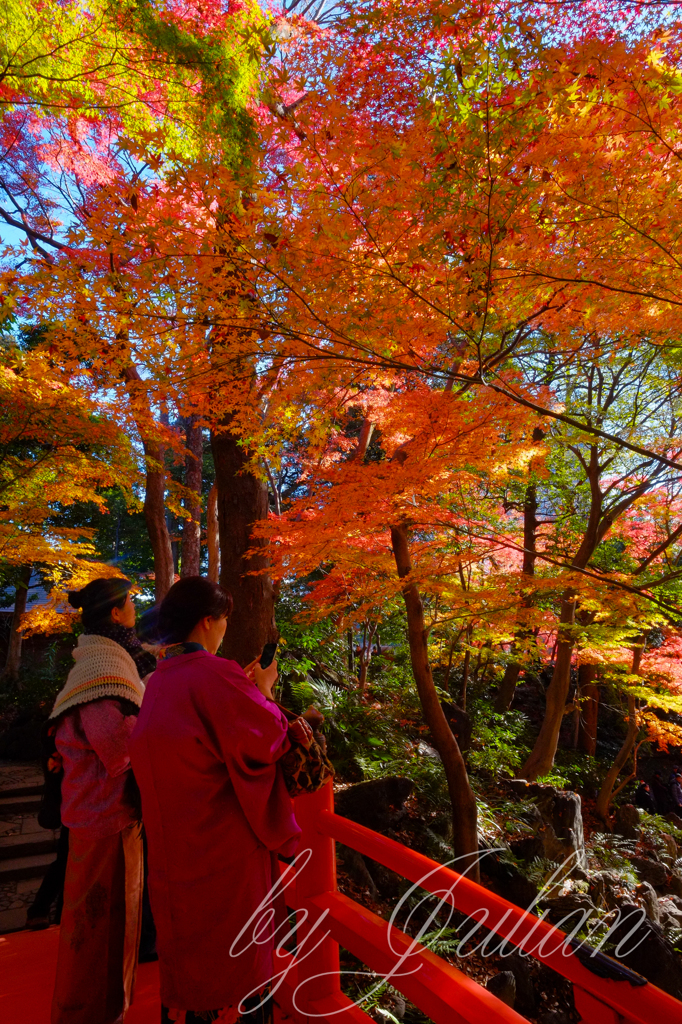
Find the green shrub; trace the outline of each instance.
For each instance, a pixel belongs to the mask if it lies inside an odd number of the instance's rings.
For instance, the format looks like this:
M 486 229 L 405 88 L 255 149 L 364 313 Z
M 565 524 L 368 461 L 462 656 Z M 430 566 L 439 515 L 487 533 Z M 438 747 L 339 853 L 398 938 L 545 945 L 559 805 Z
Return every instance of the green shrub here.
M 0 683 L 0 716 L 7 721 L 21 714 L 32 712 L 40 713 L 44 711 L 46 716 L 51 707 L 57 694 L 62 687 L 73 663 L 70 650 L 65 647 L 64 641 L 62 637 L 48 645 L 41 654 L 39 659 L 25 659 L 21 667 L 18 684 L 7 680 Z

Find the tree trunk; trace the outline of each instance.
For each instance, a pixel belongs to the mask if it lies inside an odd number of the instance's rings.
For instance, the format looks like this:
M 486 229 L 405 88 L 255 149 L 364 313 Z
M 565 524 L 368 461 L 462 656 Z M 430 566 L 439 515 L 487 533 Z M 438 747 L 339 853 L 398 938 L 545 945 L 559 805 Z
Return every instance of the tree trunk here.
M 577 747 L 590 756 L 595 756 L 596 752 L 597 731 L 599 702 L 599 686 L 596 681 L 597 673 L 597 666 L 593 664 L 580 664 L 578 680 L 579 696 L 579 719 L 577 741 Z
M 32 573 L 32 565 L 22 566 L 16 588 L 14 608 L 10 630 L 7 655 L 2 678 L 18 684 L 21 659 L 22 639 L 21 620 L 26 609 L 28 590 Z
M 556 661 L 552 680 L 546 692 L 546 708 L 540 732 L 530 755 L 519 776 L 531 782 L 549 772 L 552 768 L 570 684 L 570 670 L 574 643 L 570 632 L 574 623 L 575 609 L 575 601 L 572 596 L 566 596 L 562 603 L 559 626 Z
M 554 673 L 546 695 L 546 708 L 543 723 L 534 747 L 521 773 L 522 778 L 532 781 L 549 772 L 553 765 L 561 726 L 570 684 L 570 670 L 574 646 L 573 627 L 575 623 L 576 600 L 574 594 L 566 593 L 562 602 L 557 633 L 557 651 Z M 590 450 L 590 460 L 588 471 L 591 495 L 588 522 L 579 548 L 571 564 L 580 570 L 586 567 L 596 548 L 613 521 L 612 517 L 602 520 L 602 510 L 603 496 L 599 487 L 600 468 L 597 448 L 593 445 Z
M 363 639 L 359 657 L 359 687 L 363 693 L 367 688 L 368 671 L 372 658 L 374 637 L 378 627 L 378 623 L 366 622 L 363 631 Z
M 165 482 L 164 449 L 158 442 L 142 437 L 147 470 L 145 484 L 144 516 L 154 558 L 155 588 L 155 599 L 158 604 L 173 584 L 175 570 L 171 541 L 167 526 L 165 512 Z
M 268 514 L 268 491 L 266 483 L 247 471 L 249 453 L 226 428 L 210 434 L 216 474 L 221 569 L 220 582 L 231 594 L 234 600 L 234 609 L 228 625 L 222 647 L 222 656 L 235 660 L 243 666 L 259 656 L 265 643 L 277 639 L 278 634 L 274 618 L 274 595 L 272 583 L 267 574 L 247 575 L 268 568 L 267 545 L 264 540 L 252 538 L 253 527 L 258 521 L 266 519 Z M 256 554 L 247 559 L 247 550 L 256 549 Z
M 155 597 L 157 603 L 161 601 L 174 582 L 174 564 L 172 548 L 165 513 L 165 448 L 154 434 L 152 413 L 146 397 L 145 386 L 135 365 L 129 364 L 123 372 L 130 398 L 133 415 L 143 446 L 146 467 L 144 515 L 154 559 Z
M 544 721 L 534 748 L 522 771 L 522 776 L 530 782 L 551 770 L 553 763 L 570 683 L 570 667 L 574 642 L 572 626 L 575 620 L 575 595 L 566 594 L 562 603 L 557 637 L 558 641 L 557 656 L 553 678 L 547 693 L 547 703 Z M 578 569 L 585 569 L 598 545 L 602 541 L 613 525 L 651 486 L 651 480 L 644 480 L 605 513 L 603 507 L 603 495 L 600 489 L 600 475 L 602 470 L 596 445 L 591 445 L 587 474 L 590 490 L 590 507 L 588 521 L 578 550 L 570 565 Z
M 470 649 L 466 650 L 463 664 L 461 685 L 460 687 L 459 702 L 462 710 L 466 710 L 466 700 L 470 660 Z
M 453 813 L 453 846 L 456 857 L 461 858 L 455 865 L 456 870 L 462 872 L 468 869 L 468 876 L 479 882 L 477 822 L 477 811 L 475 798 L 469 782 L 465 764 L 455 737 L 444 715 L 434 683 L 428 655 L 428 644 L 422 602 L 417 586 L 408 580 L 412 569 L 406 525 L 391 526 L 392 546 L 398 574 L 401 580 L 407 580 L 402 589 L 407 614 L 408 636 L 413 673 L 425 719 L 443 763 Z
M 619 774 L 631 753 L 635 744 L 639 727 L 635 695 L 628 692 L 628 728 L 624 742 L 605 778 L 598 796 L 596 806 L 596 813 L 604 822 L 608 822 L 608 811 L 615 783 Z M 639 646 L 633 650 L 632 674 L 638 674 L 643 648 Z
M 362 462 L 368 449 L 374 430 L 374 425 L 371 420 L 364 418 L 357 446 L 351 457 L 351 461 Z
M 449 650 L 448 662 L 443 684 L 443 690 L 448 691 L 449 687 L 452 665 L 456 643 L 458 638 L 456 637 L 451 642 Z
M 220 566 L 220 557 L 218 511 L 218 494 L 217 487 L 214 481 L 210 489 L 207 502 L 207 536 L 208 558 L 208 578 L 213 582 L 219 582 Z
M 184 520 L 182 534 L 180 568 L 182 577 L 200 575 L 201 541 L 201 518 L 202 506 L 201 502 L 203 459 L 203 428 L 197 424 L 197 416 L 190 416 L 186 423 L 186 444 L 188 449 L 185 460 L 185 485 L 194 495 L 186 500 L 185 506 L 192 518 Z
M 510 662 L 506 667 L 502 681 L 499 685 L 495 703 L 495 712 L 502 713 L 509 710 L 513 700 L 517 683 L 521 668 L 520 662 Z
M 524 504 L 524 547 L 522 573 L 532 579 L 534 575 L 537 554 L 536 548 L 537 514 L 537 489 L 535 484 L 529 484 L 526 488 Z M 522 665 L 514 660 L 507 665 L 503 679 L 498 689 L 495 705 L 495 709 L 499 714 L 509 710 L 512 704 L 519 675 Z M 514 644 L 515 651 L 522 650 L 524 641 L 528 636 L 527 628 L 520 628 L 517 632 Z M 527 609 L 531 607 L 533 602 L 532 594 L 522 596 L 521 607 Z

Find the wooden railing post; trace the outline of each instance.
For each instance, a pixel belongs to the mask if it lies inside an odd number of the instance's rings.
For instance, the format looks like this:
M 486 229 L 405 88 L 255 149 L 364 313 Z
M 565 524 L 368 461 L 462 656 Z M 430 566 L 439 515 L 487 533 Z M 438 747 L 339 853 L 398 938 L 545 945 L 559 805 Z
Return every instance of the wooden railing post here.
M 336 861 L 334 840 L 320 833 L 316 825 L 321 811 L 333 811 L 333 789 L 331 780 L 324 788 L 314 794 L 305 794 L 295 798 L 294 807 L 297 820 L 303 830 L 296 863 L 302 863 L 303 854 L 309 858 L 296 877 L 297 904 L 305 910 L 297 913 L 297 985 L 299 989 L 296 1000 L 298 1006 L 302 1008 L 316 1001 L 340 992 L 339 944 L 330 937 L 328 926 L 319 911 L 309 906 L 308 899 L 336 889 Z

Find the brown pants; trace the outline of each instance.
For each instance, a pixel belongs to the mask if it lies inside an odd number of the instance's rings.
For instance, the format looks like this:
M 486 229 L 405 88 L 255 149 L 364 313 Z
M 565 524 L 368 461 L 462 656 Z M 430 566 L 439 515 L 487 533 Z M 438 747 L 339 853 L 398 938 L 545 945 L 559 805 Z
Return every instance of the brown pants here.
M 136 821 L 117 834 L 103 839 L 79 838 L 78 829 L 70 829 L 70 844 L 64 890 L 56 980 L 52 1006 L 51 1024 L 113 1024 L 126 1012 L 131 1000 L 136 969 L 141 920 L 141 903 L 143 880 L 143 853 L 140 823 Z

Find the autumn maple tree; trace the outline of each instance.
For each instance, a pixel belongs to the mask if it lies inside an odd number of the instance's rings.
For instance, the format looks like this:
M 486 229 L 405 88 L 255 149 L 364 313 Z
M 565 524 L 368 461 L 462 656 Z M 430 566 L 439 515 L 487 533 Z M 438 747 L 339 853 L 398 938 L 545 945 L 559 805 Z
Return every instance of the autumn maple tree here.
M 531 779 L 551 771 L 564 716 L 577 715 L 577 742 L 589 750 L 596 725 L 595 679 L 613 677 L 631 703 L 629 738 L 666 700 L 646 637 L 660 628 L 674 650 L 679 546 L 679 382 L 678 211 L 680 22 L 659 20 L 647 4 L 367 3 L 337 11 L 324 27 L 300 14 L 265 16 L 256 6 L 211 4 L 54 4 L 6 18 L 1 216 L 10 230 L 3 265 L 5 315 L 42 331 L 28 353 L 9 347 L 2 387 L 22 396 L 8 419 L 8 538 L 26 518 L 30 546 L 14 562 L 41 560 L 41 542 L 60 555 L 59 528 L 39 532 L 75 479 L 74 499 L 93 500 L 111 480 L 144 478 L 144 505 L 159 598 L 175 576 L 200 570 L 204 436 L 209 432 L 215 480 L 208 509 L 209 570 L 217 575 L 215 528 L 219 525 L 221 578 L 237 599 L 224 653 L 247 662 L 275 632 L 276 587 L 292 577 L 309 581 L 309 614 L 374 627 L 386 607 L 402 606 L 413 674 L 425 719 L 444 766 L 453 813 L 455 849 L 476 873 L 476 800 L 433 673 L 442 649 L 458 664 L 462 705 L 470 676 L 498 666 L 497 709 L 509 708 L 518 676 L 555 656 L 544 721 L 522 774 Z M 179 565 L 174 558 L 168 513 L 183 521 Z M 21 447 L 23 409 L 32 419 L 31 446 Z M 572 667 L 581 679 L 570 702 Z

